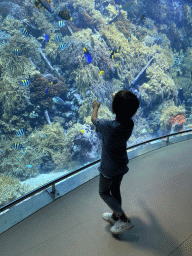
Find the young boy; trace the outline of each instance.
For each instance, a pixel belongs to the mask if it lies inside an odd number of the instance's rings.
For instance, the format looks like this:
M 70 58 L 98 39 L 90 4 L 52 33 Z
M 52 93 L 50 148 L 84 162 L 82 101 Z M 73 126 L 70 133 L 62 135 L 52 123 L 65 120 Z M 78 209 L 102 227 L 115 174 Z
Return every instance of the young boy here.
M 100 106 L 100 102 L 94 101 L 92 106 L 94 110 L 92 114 L 91 120 L 96 127 L 96 131 L 100 132 L 102 136 L 102 150 L 101 161 L 99 169 L 100 173 L 99 189 L 99 193 L 101 197 L 109 207 L 113 210 L 113 214 L 111 213 L 104 213 L 102 218 L 111 223 L 115 225 L 111 227 L 110 231 L 115 234 L 121 233 L 125 231 L 132 226 L 132 222 L 124 213 L 121 207 L 122 202 L 121 198 L 120 189 L 120 185 L 123 177 L 125 173 L 127 173 L 129 169 L 127 165 L 129 161 L 127 156 L 126 145 L 127 140 L 129 139 L 131 135 L 133 130 L 134 124 L 133 120 L 131 119 L 138 109 L 140 104 L 138 98 L 131 91 L 127 90 L 121 90 L 114 95 L 112 95 L 113 99 L 112 106 L 112 112 L 117 115 L 115 120 L 98 119 L 98 110 Z

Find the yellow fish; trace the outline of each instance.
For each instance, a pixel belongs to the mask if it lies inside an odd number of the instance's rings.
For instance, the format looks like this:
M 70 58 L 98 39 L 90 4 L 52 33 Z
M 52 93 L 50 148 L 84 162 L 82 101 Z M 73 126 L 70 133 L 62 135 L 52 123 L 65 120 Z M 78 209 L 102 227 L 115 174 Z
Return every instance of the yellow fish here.
M 97 98 L 94 99 L 97 100 Z
M 81 133 L 85 133 L 85 130 L 83 129 L 82 128 Z
M 118 68 L 118 66 L 120 65 L 116 64 Z
M 104 71 L 100 71 L 99 75 L 105 74 L 104 73 Z

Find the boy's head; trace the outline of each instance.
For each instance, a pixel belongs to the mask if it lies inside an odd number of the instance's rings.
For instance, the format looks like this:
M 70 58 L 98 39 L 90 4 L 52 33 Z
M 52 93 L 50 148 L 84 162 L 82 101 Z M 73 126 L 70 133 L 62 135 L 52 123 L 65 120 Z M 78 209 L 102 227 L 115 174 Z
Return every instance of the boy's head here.
M 132 91 L 126 90 L 119 90 L 121 91 L 117 92 L 113 98 L 112 107 L 112 112 L 117 115 L 116 116 L 117 121 L 118 121 L 121 123 L 127 123 L 128 120 L 133 117 L 133 116 L 137 111 L 139 107 L 140 103 L 136 95 L 131 92 Z

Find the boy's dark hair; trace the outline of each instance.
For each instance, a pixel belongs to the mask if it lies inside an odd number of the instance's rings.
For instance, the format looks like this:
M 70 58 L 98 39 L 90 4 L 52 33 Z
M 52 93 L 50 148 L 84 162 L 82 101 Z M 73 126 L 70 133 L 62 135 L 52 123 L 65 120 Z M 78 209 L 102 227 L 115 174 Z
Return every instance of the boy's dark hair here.
M 112 106 L 112 112 L 117 115 L 116 116 L 117 121 L 118 121 L 123 124 L 128 122 L 130 118 L 134 117 L 133 116 L 137 111 L 139 107 L 140 103 L 136 95 L 131 92 L 132 91 L 126 90 L 120 90 L 120 91 L 116 93 L 113 99 Z

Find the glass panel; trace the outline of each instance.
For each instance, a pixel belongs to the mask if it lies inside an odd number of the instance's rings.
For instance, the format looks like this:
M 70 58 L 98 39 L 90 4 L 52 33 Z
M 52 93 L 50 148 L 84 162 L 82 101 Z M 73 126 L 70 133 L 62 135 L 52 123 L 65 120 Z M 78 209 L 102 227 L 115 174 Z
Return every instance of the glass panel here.
M 121 157 L 123 153 L 123 145 L 131 146 L 145 141 L 175 132 L 186 130 L 192 128 L 192 80 L 192 21 L 191 17 L 192 7 L 191 1 L 174 0 L 75 0 L 71 1 L 25 0 L 6 1 L 0 0 L 0 105 L 1 109 L 0 128 L 0 206 L 4 205 L 47 182 L 66 173 L 70 172 L 96 160 L 101 158 L 101 153 L 107 149 L 111 156 Z M 97 116 L 97 110 L 92 117 L 93 107 L 98 105 L 99 127 L 92 124 L 91 116 L 94 120 Z M 134 125 L 133 131 L 129 120 L 135 110 L 136 111 L 132 118 Z M 135 109 L 135 100 L 139 100 L 140 105 L 137 111 Z M 119 90 L 128 90 L 118 94 Z M 102 151 L 102 144 L 107 148 Z M 134 101 L 133 94 L 137 97 Z

